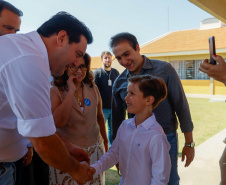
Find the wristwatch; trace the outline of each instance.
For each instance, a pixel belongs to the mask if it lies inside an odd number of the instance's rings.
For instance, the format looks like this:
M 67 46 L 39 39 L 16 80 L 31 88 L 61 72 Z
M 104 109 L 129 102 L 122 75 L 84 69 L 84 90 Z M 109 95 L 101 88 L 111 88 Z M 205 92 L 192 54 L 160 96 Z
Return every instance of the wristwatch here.
M 192 142 L 188 144 L 186 143 L 185 142 L 185 146 L 193 148 L 195 147 L 195 142 Z

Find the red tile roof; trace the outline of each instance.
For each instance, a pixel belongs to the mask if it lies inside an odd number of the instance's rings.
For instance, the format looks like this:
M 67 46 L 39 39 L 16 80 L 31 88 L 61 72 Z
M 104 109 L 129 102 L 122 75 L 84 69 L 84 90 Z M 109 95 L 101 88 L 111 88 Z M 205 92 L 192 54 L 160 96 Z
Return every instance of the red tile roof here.
M 189 30 L 177 31 L 170 33 L 167 35 L 154 41 L 153 40 L 148 43 L 141 46 L 141 54 L 159 53 L 176 52 L 185 51 L 204 50 L 209 49 L 208 40 L 209 36 L 215 36 L 216 47 L 217 49 L 221 49 L 226 48 L 226 38 L 225 40 L 226 32 L 226 27 L 220 27 L 222 28 L 208 29 L 204 30 L 194 29 Z

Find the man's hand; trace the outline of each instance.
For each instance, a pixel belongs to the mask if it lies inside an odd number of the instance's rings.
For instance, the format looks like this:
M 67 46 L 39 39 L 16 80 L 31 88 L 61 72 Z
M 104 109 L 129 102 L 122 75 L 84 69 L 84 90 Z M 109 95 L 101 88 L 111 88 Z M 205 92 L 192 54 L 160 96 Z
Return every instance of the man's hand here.
M 226 63 L 222 57 L 218 55 L 213 55 L 213 59 L 218 63 L 217 65 L 213 65 L 208 62 L 208 59 L 205 59 L 200 65 L 199 70 L 205 73 L 209 76 L 225 84 L 226 86 Z
M 185 146 L 184 147 L 182 151 L 182 161 L 181 159 L 182 163 L 185 159 L 185 155 L 186 156 L 186 160 L 185 167 L 188 167 L 193 160 L 195 155 L 195 153 L 194 148 L 189 147 Z
M 57 134 L 61 139 L 64 143 L 68 150 L 71 155 L 71 156 L 80 162 L 82 161 L 86 161 L 89 165 L 90 164 L 90 160 L 88 155 L 82 148 L 75 145 L 70 142 L 66 139 L 60 134 L 57 131 Z
M 33 147 L 26 147 L 28 148 L 28 152 L 26 154 L 23 158 L 22 166 L 23 164 L 23 166 L 27 166 L 31 163 L 33 155 Z
M 80 162 L 79 170 L 75 172 L 75 173 L 72 177 L 76 180 L 79 185 L 85 184 L 88 181 L 92 180 L 93 176 L 94 175 L 90 172 L 90 168 L 88 163 L 86 162 Z
M 70 147 L 69 151 L 72 157 L 73 157 L 78 161 L 80 162 L 85 161 L 89 164 L 90 164 L 90 159 L 87 153 L 81 148 L 77 146 L 74 145 Z

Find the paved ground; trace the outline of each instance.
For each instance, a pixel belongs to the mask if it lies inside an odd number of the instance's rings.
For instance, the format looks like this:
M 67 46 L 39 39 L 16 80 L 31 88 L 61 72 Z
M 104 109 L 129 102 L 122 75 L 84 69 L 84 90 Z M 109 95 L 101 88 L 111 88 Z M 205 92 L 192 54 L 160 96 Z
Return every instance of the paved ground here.
M 186 168 L 184 167 L 184 163 L 181 162 L 179 157 L 178 165 L 178 167 L 180 178 L 180 185 L 219 185 L 220 181 L 220 175 L 219 160 L 221 156 L 226 145 L 222 142 L 226 136 L 226 128 L 220 132 L 206 141 L 200 145 L 196 147 L 195 152 L 195 159 L 191 164 L 190 166 Z
M 210 102 L 226 102 L 226 95 L 216 95 L 202 94 L 186 94 L 186 97 L 197 98 L 202 98 L 209 99 Z

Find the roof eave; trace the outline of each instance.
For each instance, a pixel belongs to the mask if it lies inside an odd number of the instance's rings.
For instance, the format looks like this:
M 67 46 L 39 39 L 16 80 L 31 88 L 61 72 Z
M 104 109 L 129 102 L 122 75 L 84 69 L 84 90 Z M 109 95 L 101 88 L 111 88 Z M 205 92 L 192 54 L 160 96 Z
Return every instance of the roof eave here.
M 147 54 L 143 53 L 143 54 L 148 57 L 157 57 L 172 56 L 190 55 L 194 55 L 207 54 L 209 53 L 209 50 L 195 50 L 191 51 L 183 51 L 173 52 L 157 53 L 145 53 Z M 216 53 L 226 53 L 226 48 L 222 48 L 224 49 L 216 49 Z

